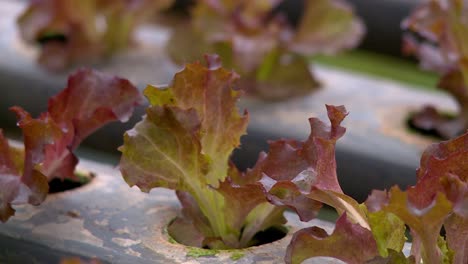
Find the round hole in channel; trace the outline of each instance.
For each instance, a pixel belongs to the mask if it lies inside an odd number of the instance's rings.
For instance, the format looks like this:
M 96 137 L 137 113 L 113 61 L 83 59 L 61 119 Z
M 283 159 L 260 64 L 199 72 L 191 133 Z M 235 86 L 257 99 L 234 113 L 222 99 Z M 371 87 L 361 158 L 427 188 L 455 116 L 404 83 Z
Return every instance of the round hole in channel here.
M 78 171 L 76 172 L 75 173 L 75 179 L 62 179 L 56 178 L 52 179 L 49 183 L 49 194 L 51 194 L 68 191 L 71 190 L 81 187 L 89 183 L 95 178 L 95 174 L 90 172 L 86 172 Z
M 455 120 L 457 116 L 454 112 L 440 112 L 434 108 L 430 107 L 426 107 L 419 111 L 415 111 L 411 112 L 407 115 L 406 122 L 407 127 L 410 132 L 416 133 L 420 135 L 428 137 L 433 138 L 439 141 L 442 140 L 447 140 L 440 132 L 437 128 L 442 124 L 450 122 Z M 422 120 L 427 124 L 423 126 L 418 123 L 417 119 Z M 460 134 L 464 132 L 461 130 Z
M 193 226 L 182 224 L 181 226 L 180 223 L 188 223 L 180 218 L 174 218 L 167 226 L 166 231 L 170 241 L 174 243 L 177 243 L 188 246 L 202 248 L 200 249 L 214 250 L 216 251 L 220 249 L 211 247 L 207 245 L 202 246 L 189 243 L 197 240 L 196 236 L 197 232 L 193 230 Z M 248 245 L 249 246 L 237 248 L 222 248 L 227 250 L 231 250 L 247 248 L 264 245 L 267 244 L 272 243 L 286 237 L 288 232 L 288 228 L 284 226 L 273 226 L 261 231 L 257 232 L 249 242 Z M 184 235 L 180 236 L 176 233 L 189 234 L 188 236 Z M 216 241 L 216 239 L 206 239 L 209 241 Z M 174 232 L 177 230 L 182 232 Z M 202 243 L 199 239 L 198 242 Z

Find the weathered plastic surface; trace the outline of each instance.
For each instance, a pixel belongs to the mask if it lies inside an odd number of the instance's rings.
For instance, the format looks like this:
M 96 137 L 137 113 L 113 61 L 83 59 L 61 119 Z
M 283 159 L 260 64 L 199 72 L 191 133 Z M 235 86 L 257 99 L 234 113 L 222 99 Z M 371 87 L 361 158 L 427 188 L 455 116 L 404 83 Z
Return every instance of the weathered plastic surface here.
M 0 263 L 11 264 L 25 263 L 56 264 L 65 256 L 76 256 L 84 258 L 96 257 L 104 263 L 126 264 L 181 263 L 219 264 L 224 263 L 283 263 L 285 251 L 294 230 L 310 225 L 317 225 L 329 231 L 333 229 L 332 223 L 315 220 L 307 224 L 300 222 L 292 213 L 287 213 L 289 233 L 286 237 L 273 243 L 243 250 L 219 251 L 202 251 L 171 242 L 165 231 L 166 225 L 176 216 L 179 205 L 174 193 L 165 189 L 154 189 L 149 194 L 141 192 L 136 188 L 130 188 L 123 180 L 119 171 L 111 166 L 84 160 L 80 160 L 80 169 L 96 172 L 97 176 L 89 184 L 71 191 L 49 195 L 44 203 L 37 207 L 28 205 L 17 207 L 16 215 L 5 224 L 0 224 Z M 322 258 L 310 263 L 337 263 L 336 261 Z
M 323 88 L 306 97 L 277 102 L 267 102 L 250 98 L 241 100 L 241 107 L 249 109 L 251 120 L 247 135 L 242 138 L 243 146 L 234 154 L 234 159 L 240 167 L 247 168 L 256 161 L 259 151 L 267 148 L 266 139 L 291 138 L 305 139 L 309 132 L 307 118 L 318 115 L 325 119 L 325 104 L 344 104 L 350 113 L 345 123 L 347 133 L 337 146 L 338 174 L 344 191 L 359 200 L 364 200 L 373 188 L 383 189 L 398 184 L 403 187 L 415 182 L 415 171 L 419 164 L 420 154 L 433 140 L 409 132 L 404 124 L 409 111 L 415 110 L 427 103 L 434 104 L 440 108 L 450 111 L 455 109 L 455 103 L 446 95 L 411 89 L 399 83 L 323 67 L 315 67 L 316 74 L 323 84 Z M 47 98 L 64 87 L 67 73 L 57 74 L 49 73 L 37 65 L 35 61 L 37 50 L 20 42 L 14 23 L 15 16 L 21 9 L 22 3 L 0 0 L 0 76 L 2 96 L 0 98 L 0 121 L 2 127 L 15 125 L 16 121 L 13 114 L 7 114 L 8 107 L 15 104 L 23 106 L 35 115 L 45 109 Z M 155 84 L 168 83 L 177 70 L 164 53 L 164 44 L 168 37 L 169 32 L 163 28 L 148 27 L 139 32 L 140 46 L 99 65 L 94 65 L 99 69 L 121 75 L 132 80 L 142 89 L 149 83 Z M 114 151 L 122 143 L 122 133 L 134 125 L 144 112 L 141 106 L 132 119 L 126 124 L 111 124 L 90 137 L 85 143 L 101 150 Z

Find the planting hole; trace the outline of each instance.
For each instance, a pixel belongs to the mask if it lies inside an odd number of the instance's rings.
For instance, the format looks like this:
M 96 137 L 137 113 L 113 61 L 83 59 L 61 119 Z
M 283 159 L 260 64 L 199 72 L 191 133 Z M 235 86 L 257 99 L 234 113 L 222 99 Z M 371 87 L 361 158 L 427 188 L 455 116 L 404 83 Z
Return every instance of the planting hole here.
M 169 241 L 172 243 L 177 243 L 195 248 L 201 249 L 204 255 L 207 254 L 215 254 L 220 250 L 215 248 L 214 249 L 209 246 L 201 247 L 192 243 L 195 241 L 201 242 L 202 238 L 198 237 L 201 240 L 194 239 L 200 234 L 196 231 L 192 230 L 193 228 L 188 226 L 186 221 L 176 218 L 169 223 L 166 230 L 169 237 Z M 258 246 L 274 242 L 283 238 L 287 235 L 288 231 L 286 227 L 279 226 L 275 226 L 259 232 L 253 237 L 249 244 L 249 248 L 250 247 Z M 215 241 L 215 239 L 208 238 L 207 240 Z M 229 248 L 228 250 L 237 249 L 241 249 L 239 248 Z M 184 232 L 180 232 L 181 229 Z M 218 243 L 214 243 L 215 246 Z
M 436 110 L 426 108 L 419 112 L 413 112 L 408 115 L 406 121 L 407 126 L 411 132 L 414 132 L 424 136 L 432 137 L 438 140 L 445 140 L 445 138 L 437 128 L 442 127 L 446 123 L 456 120 L 456 114 L 447 112 L 437 113 L 439 112 L 432 112 Z M 460 131 L 461 134 L 464 131 Z
M 66 191 L 81 187 L 89 183 L 96 176 L 92 173 L 86 172 L 76 172 L 75 177 L 76 175 L 76 179 L 64 179 L 64 180 L 56 178 L 50 181 L 49 184 L 49 194 L 57 193 Z
M 274 242 L 283 238 L 287 235 L 288 230 L 284 227 L 271 227 L 263 231 L 257 233 L 254 237 L 253 241 L 257 242 L 252 246 L 257 246 Z

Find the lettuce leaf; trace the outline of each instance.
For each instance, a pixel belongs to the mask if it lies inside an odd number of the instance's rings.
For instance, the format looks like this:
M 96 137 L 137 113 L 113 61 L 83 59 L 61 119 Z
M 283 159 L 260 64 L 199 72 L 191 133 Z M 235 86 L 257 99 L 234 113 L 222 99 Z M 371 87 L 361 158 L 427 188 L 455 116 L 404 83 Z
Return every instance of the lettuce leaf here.
M 99 128 L 110 122 L 118 120 L 126 122 L 136 106 L 140 103 L 141 99 L 138 89 L 127 80 L 91 70 L 84 69 L 78 71 L 70 76 L 67 87 L 61 92 L 49 100 L 48 112 L 43 113 L 37 118 L 33 118 L 27 111 L 17 106 L 11 108 L 16 114 L 18 118 L 18 124 L 23 133 L 24 149 L 18 150 L 9 146 L 7 140 L 0 134 L 0 187 L 2 209 L 1 219 L 5 221 L 14 214 L 11 204 L 29 203 L 37 206 L 44 200 L 48 192 L 48 182 L 54 178 L 65 179 L 74 179 L 78 159 L 73 152 L 85 138 Z
M 407 53 L 416 55 L 420 61 L 422 68 L 440 73 L 441 77 L 438 87 L 450 93 L 459 104 L 459 112 L 457 117 L 453 118 L 445 116 L 431 107 L 427 107 L 413 117 L 413 123 L 416 127 L 428 131 L 434 131 L 444 138 L 452 138 L 461 134 L 468 129 L 468 23 L 465 18 L 468 14 L 467 3 L 463 1 L 453 0 L 446 1 L 442 0 L 430 0 L 423 3 L 403 22 L 402 27 L 408 31 L 404 38 L 404 49 Z
M 24 153 L 17 149 L 9 146 L 7 139 L 4 136 L 2 131 L 0 129 L 0 221 L 5 222 L 15 213 L 12 204 L 30 203 L 34 205 L 37 205 L 44 200 L 48 190 L 48 183 L 46 177 L 33 167 L 32 161 L 24 160 Z
M 345 132 L 345 128 L 339 125 L 347 114 L 346 110 L 343 106 L 337 107 L 327 105 L 328 115 L 332 126 L 328 126 L 317 118 L 310 118 L 311 133 L 308 139 L 303 142 L 291 140 L 281 140 L 270 143 L 270 150 L 268 155 L 263 153 L 261 158 L 249 173 L 260 179 L 261 184 L 267 193 L 268 200 L 274 204 L 287 206 L 296 211 L 303 222 L 314 218 L 322 203 L 328 199 L 326 192 L 329 191 L 337 194 L 332 197 L 343 193 L 340 186 L 336 175 L 335 146 L 336 142 Z M 340 199 L 337 203 L 344 201 Z
M 131 46 L 133 32 L 136 27 L 160 10 L 164 10 L 171 6 L 174 0 L 134 0 L 130 1 L 124 0 L 69 0 L 65 1 L 59 0 L 35 0 L 30 2 L 28 6 L 18 19 L 18 23 L 21 36 L 25 41 L 33 44 L 41 42 L 41 52 L 38 61 L 50 70 L 60 70 L 72 64 L 87 61 L 92 61 L 107 56 Z
M 337 220 L 333 233 L 329 236 L 324 229 L 317 227 L 312 227 L 303 229 L 295 233 L 287 250 L 286 257 L 286 263 L 298 264 L 309 258 L 323 256 L 336 258 L 350 264 L 360 264 L 372 259 L 378 254 L 377 246 L 370 230 L 367 229 L 358 224 L 354 224 L 348 220 L 345 213 Z

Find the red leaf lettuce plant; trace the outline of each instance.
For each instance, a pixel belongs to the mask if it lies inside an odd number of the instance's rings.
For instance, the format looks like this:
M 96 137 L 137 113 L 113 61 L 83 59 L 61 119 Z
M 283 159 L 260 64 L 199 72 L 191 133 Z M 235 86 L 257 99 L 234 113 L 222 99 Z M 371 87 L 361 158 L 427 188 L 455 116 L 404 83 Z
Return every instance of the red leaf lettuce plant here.
M 169 53 L 175 62 L 181 64 L 199 59 L 200 54 L 211 53 L 216 53 L 221 55 L 225 67 L 234 69 L 243 77 L 239 80 L 242 88 L 250 92 L 269 99 L 277 99 L 306 94 L 320 85 L 309 69 L 309 57 L 318 54 L 334 54 L 342 50 L 353 48 L 358 44 L 364 33 L 364 26 L 360 19 L 354 16 L 352 9 L 344 0 L 304 0 L 302 10 L 303 14 L 299 16 L 297 25 L 291 24 L 280 10 L 282 5 L 287 5 L 289 1 L 273 0 L 198 0 L 193 8 L 191 21 L 182 24 L 176 28 L 167 46 Z
M 146 111 L 146 115 L 142 121 L 125 134 L 120 168 L 124 178 L 131 187 L 135 185 L 147 192 L 156 187 L 174 189 L 182 205 L 182 213 L 168 226 L 169 233 L 175 240 L 186 245 L 216 249 L 235 248 L 242 248 L 258 244 L 254 235 L 271 227 L 280 227 L 286 222 L 283 213 L 286 207 L 293 207 L 300 212 L 302 219 L 309 220 L 315 217 L 321 204 L 303 196 L 298 200 L 291 196 L 299 193 L 289 194 L 284 192 L 284 200 L 280 206 L 269 203 L 266 194 L 267 192 L 261 183 L 267 176 L 281 178 L 297 174 L 294 184 L 301 186 L 307 179 L 316 177 L 313 173 L 305 170 L 309 167 L 314 173 L 331 172 L 329 176 L 316 183 L 334 189 L 339 188 L 332 170 L 336 167 L 333 157 L 335 140 L 345 131 L 340 127 L 329 131 L 325 124 L 314 118 L 310 120 L 313 132 L 307 141 L 282 140 L 271 143 L 269 155 L 262 154 L 254 168 L 244 173 L 240 172 L 229 160 L 232 151 L 239 146 L 240 138 L 245 132 L 248 120 L 248 113 L 239 114 L 235 104 L 241 93 L 233 88 L 234 81 L 239 78 L 236 74 L 219 67 L 218 57 L 207 57 L 209 67 L 205 67 L 198 63 L 186 65 L 184 70 L 176 74 L 172 83 L 168 88 L 160 89 L 149 85 L 144 92 L 151 105 Z M 329 106 L 329 114 L 333 124 L 338 125 L 345 116 L 345 108 Z
M 412 121 L 415 126 L 424 130 L 433 131 L 446 139 L 455 137 L 463 133 L 468 127 L 468 8 L 468 2 L 459 0 L 430 0 L 423 3 L 415 10 L 410 17 L 403 22 L 403 28 L 409 31 L 404 37 L 405 51 L 416 55 L 421 60 L 421 66 L 425 69 L 438 72 L 442 75 L 437 87 L 450 92 L 459 105 L 459 113 L 454 119 L 440 113 L 432 106 L 427 106 L 419 113 L 415 115 Z
M 310 198 L 329 205 L 336 209 L 340 215 L 332 235 L 317 227 L 312 227 L 301 230 L 294 234 L 285 259 L 287 263 L 300 263 L 309 258 L 320 256 L 332 257 L 351 264 L 356 263 L 468 263 L 468 133 L 449 141 L 431 145 L 422 155 L 420 167 L 417 171 L 417 183 L 403 192 L 396 186 L 387 191 L 374 190 L 365 203 L 360 204 L 340 191 L 315 185 L 311 188 L 301 189 L 293 184 L 294 178 L 283 179 L 272 184 L 272 179 L 267 185 L 282 195 L 286 193 L 300 192 L 299 198 Z M 406 229 L 405 225 L 409 227 L 412 237 L 411 256 L 405 256 L 402 251 L 406 240 L 405 233 Z M 277 200 L 279 195 L 274 195 L 270 200 Z M 443 229 L 446 235 L 440 235 Z M 318 178 L 325 176 L 318 173 Z
M 182 205 L 182 211 L 168 227 L 169 234 L 177 241 L 186 245 L 216 249 L 241 248 L 256 245 L 255 234 L 270 227 L 284 225 L 283 211 L 287 208 L 293 209 L 304 222 L 314 218 L 323 203 L 332 206 L 340 215 L 333 233 L 329 234 L 317 227 L 310 227 L 299 231 L 294 235 L 285 259 L 287 263 L 299 263 L 314 256 L 328 256 L 350 263 L 421 263 L 466 263 L 468 258 L 468 133 L 458 138 L 430 146 L 424 153 L 417 174 L 417 184 L 404 192 L 395 186 L 389 191 L 374 191 L 362 205 L 342 192 L 336 175 L 335 144 L 346 132 L 341 123 L 348 114 L 343 106 L 327 106 L 330 126 L 315 118 L 310 118 L 311 134 L 305 141 L 283 139 L 270 143 L 269 154 L 261 153 L 255 167 L 242 173 L 229 160 L 232 151 L 239 146 L 240 138 L 245 132 L 248 116 L 246 112 L 239 114 L 235 104 L 241 93 L 232 87 L 238 75 L 219 67 L 217 57 L 207 57 L 208 68 L 199 63 L 189 64 L 177 74 L 169 87 L 148 86 L 144 92 L 150 103 L 143 120 L 125 134 L 120 168 L 124 178 L 131 187 L 135 185 L 145 192 L 157 187 L 174 189 Z M 403 255 L 406 225 L 410 227 L 412 237 L 411 256 Z M 445 236 L 439 235 L 443 228 Z
M 41 43 L 39 62 L 51 70 L 60 70 L 75 63 L 90 61 L 110 55 L 126 48 L 131 44 L 133 33 L 139 25 L 157 12 L 169 8 L 175 0 L 65 0 L 32 0 L 27 8 L 21 15 L 18 20 L 21 36 L 25 41 L 34 44 Z
M 141 96 L 137 88 L 132 85 L 129 81 L 106 74 L 90 70 L 80 70 L 69 77 L 67 87 L 60 93 L 49 100 L 48 111 L 43 113 L 37 118 L 32 118 L 30 114 L 20 107 L 16 106 L 10 109 L 18 116 L 18 125 L 22 129 L 24 141 L 24 150 L 9 145 L 0 129 L 0 220 L 5 222 L 16 212 L 11 205 L 29 203 L 35 205 L 40 204 L 45 198 L 49 189 L 48 182 L 55 178 L 64 179 L 75 179 L 75 170 L 78 160 L 73 152 L 85 138 L 107 123 L 117 120 L 124 121 L 128 120 L 135 106 L 139 104 Z

